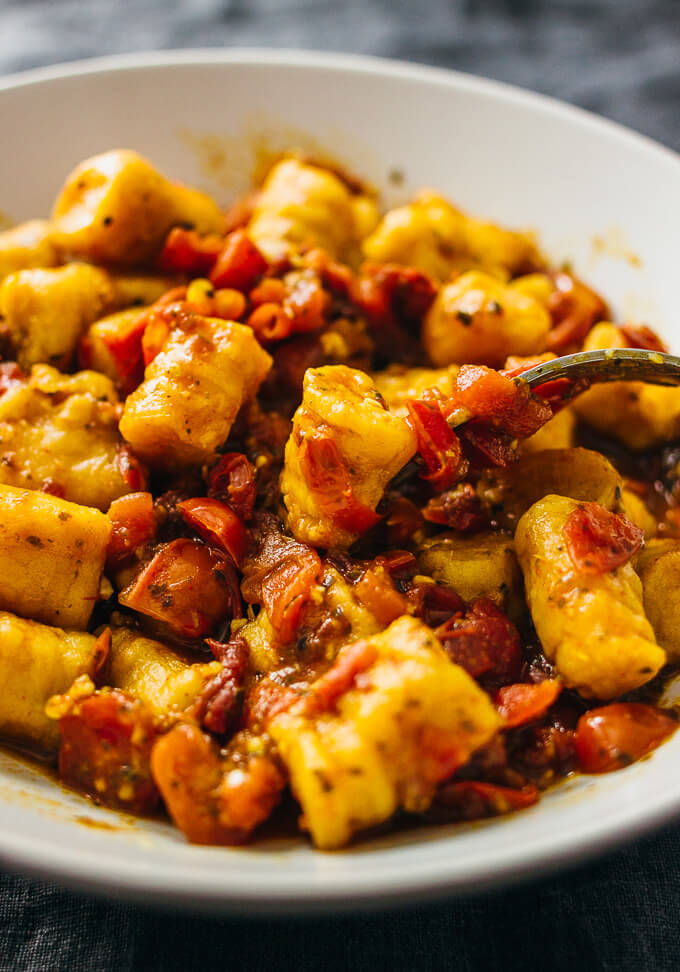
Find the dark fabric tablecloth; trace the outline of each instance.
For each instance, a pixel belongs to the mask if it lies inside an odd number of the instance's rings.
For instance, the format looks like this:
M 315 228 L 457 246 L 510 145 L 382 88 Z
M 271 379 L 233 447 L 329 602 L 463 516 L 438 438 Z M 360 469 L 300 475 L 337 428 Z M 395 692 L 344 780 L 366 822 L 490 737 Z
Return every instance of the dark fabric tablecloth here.
M 58 972 L 197 969 L 264 970 L 501 970 L 608 970 L 646 972 L 680 969 L 680 874 L 680 827 L 673 828 L 568 873 L 482 896 L 353 917 L 251 921 L 162 913 L 123 903 L 90 898 L 0 872 L 0 972 Z M 92 55 L 154 48 L 241 45 L 302 47 L 372 53 L 452 67 L 534 88 L 600 112 L 680 149 L 680 2 L 676 0 L 136 0 L 0 0 L 0 73 Z M 3 150 L 11 151 L 11 133 L 3 132 Z

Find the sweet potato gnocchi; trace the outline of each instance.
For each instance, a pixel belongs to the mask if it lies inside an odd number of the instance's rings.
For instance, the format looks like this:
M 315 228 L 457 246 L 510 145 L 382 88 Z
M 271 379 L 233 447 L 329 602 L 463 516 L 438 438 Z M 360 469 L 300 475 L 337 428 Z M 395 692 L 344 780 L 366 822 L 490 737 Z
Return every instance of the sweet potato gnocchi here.
M 56 759 L 62 780 L 100 803 L 136 814 L 165 812 L 193 843 L 238 844 L 256 838 L 262 825 L 297 805 L 299 827 L 320 850 L 340 849 L 366 831 L 412 817 L 432 825 L 530 808 L 546 788 L 574 772 L 609 772 L 644 755 L 676 729 L 674 710 L 660 707 L 664 683 L 680 657 L 680 595 L 680 390 L 618 382 L 572 397 L 569 386 L 528 389 L 517 378 L 534 363 L 580 348 L 664 347 L 648 326 L 613 320 L 605 300 L 563 268 L 551 266 L 532 235 L 470 215 L 429 189 L 385 213 L 374 190 L 340 169 L 294 155 L 282 157 L 249 196 L 226 210 L 201 190 L 176 183 L 135 152 L 117 149 L 82 162 L 66 180 L 50 215 L 0 233 L 0 739 Z

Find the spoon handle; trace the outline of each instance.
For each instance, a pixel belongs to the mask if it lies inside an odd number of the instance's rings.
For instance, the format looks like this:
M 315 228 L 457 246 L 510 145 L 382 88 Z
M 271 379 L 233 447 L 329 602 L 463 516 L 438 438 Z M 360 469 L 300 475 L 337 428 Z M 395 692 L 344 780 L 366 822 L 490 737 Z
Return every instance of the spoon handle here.
M 573 380 L 583 380 L 588 384 L 624 380 L 635 380 L 661 385 L 680 385 L 680 357 L 657 351 L 626 348 L 617 348 L 576 353 L 556 358 L 531 368 L 515 379 L 518 384 L 526 383 L 530 388 L 561 378 Z

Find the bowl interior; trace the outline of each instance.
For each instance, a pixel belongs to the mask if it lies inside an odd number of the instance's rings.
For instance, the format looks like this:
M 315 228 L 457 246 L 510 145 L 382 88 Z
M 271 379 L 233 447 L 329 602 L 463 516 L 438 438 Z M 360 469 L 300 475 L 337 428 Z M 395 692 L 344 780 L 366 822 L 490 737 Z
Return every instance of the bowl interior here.
M 5 132 L 12 132 L 11 151 L 0 153 L 0 211 L 11 220 L 45 215 L 66 174 L 82 158 L 113 147 L 131 147 L 147 155 L 170 175 L 204 187 L 226 203 L 250 184 L 254 174 L 277 153 L 293 146 L 319 158 L 330 157 L 375 184 L 387 205 L 403 200 L 415 189 L 430 185 L 477 214 L 508 225 L 533 228 L 553 258 L 571 261 L 577 272 L 604 292 L 618 312 L 651 324 L 680 347 L 680 322 L 675 314 L 680 190 L 680 162 L 673 154 L 616 127 L 542 98 L 457 75 L 364 59 L 267 52 L 215 51 L 127 58 L 31 74 L 0 86 L 0 114 Z M 138 821 L 94 807 L 19 759 L 0 753 L 0 860 L 103 890 L 246 909 L 349 906 L 392 897 L 480 886 L 575 858 L 660 820 L 680 808 L 680 784 L 673 770 L 680 752 L 680 735 L 647 760 L 609 777 L 577 779 L 549 794 L 537 807 L 511 817 L 465 827 L 447 827 L 380 838 L 335 855 L 315 853 L 301 841 L 268 841 L 243 850 L 190 848 L 168 824 Z

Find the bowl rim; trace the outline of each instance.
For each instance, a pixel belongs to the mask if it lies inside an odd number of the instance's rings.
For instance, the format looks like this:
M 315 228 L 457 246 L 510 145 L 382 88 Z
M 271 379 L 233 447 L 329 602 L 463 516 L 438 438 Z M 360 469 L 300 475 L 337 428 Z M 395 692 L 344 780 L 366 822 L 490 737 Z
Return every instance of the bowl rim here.
M 260 873 L 231 887 L 223 872 L 202 871 L 200 886 L 185 883 L 201 864 L 171 863 L 158 874 L 141 861 L 136 867 L 109 857 L 102 872 L 99 853 L 83 850 L 75 860 L 72 851 L 41 837 L 20 838 L 0 832 L 0 864 L 5 868 L 102 895 L 185 908 L 232 912 L 251 916 L 367 910 L 402 904 L 417 897 L 419 902 L 456 893 L 473 893 L 576 865 L 619 844 L 638 838 L 680 814 L 680 793 L 662 791 L 644 805 L 622 805 L 613 816 L 579 825 L 578 838 L 567 831 L 553 833 L 549 843 L 547 839 L 510 851 L 501 864 L 488 864 L 447 874 L 446 859 L 400 872 L 396 883 L 394 871 L 377 869 L 375 876 L 359 883 L 350 869 L 323 885 L 301 886 L 300 879 L 280 873 L 270 886 Z M 679 172 L 680 156 L 671 149 L 620 124 L 554 98 L 505 83 L 452 70 L 379 57 L 282 48 L 232 47 L 139 52 L 91 58 L 20 71 L 0 78 L 0 93 L 72 78 L 170 67 L 189 68 L 207 65 L 274 66 L 301 69 L 318 69 L 383 78 L 398 78 L 483 95 L 615 137 L 627 147 Z

